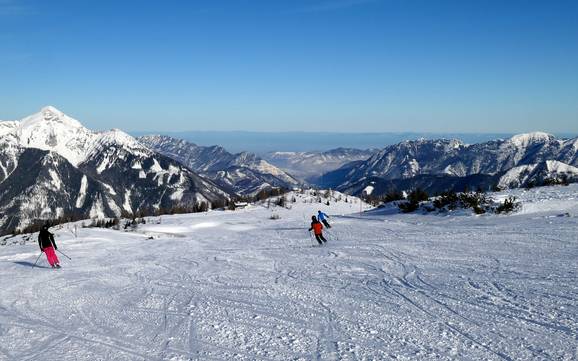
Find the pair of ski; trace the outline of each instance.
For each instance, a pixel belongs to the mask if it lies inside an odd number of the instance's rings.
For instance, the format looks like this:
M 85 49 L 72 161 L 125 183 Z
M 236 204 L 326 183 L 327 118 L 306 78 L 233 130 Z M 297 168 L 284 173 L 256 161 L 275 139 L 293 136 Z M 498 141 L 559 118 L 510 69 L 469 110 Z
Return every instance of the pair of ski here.
M 41 252 L 37 258 L 32 268 L 33 269 L 36 267 L 39 260 L 42 255 L 43 252 Z M 72 260 L 72 258 L 67 255 L 59 250 L 55 250 L 65 257 L 70 260 Z M 62 268 L 59 264 L 55 266 L 51 266 L 52 269 L 60 269 Z
M 311 232 L 310 230 L 309 232 L 310 238 L 313 244 L 311 247 L 322 247 L 327 244 L 327 241 L 322 243 L 315 243 L 315 241 L 316 241 Z

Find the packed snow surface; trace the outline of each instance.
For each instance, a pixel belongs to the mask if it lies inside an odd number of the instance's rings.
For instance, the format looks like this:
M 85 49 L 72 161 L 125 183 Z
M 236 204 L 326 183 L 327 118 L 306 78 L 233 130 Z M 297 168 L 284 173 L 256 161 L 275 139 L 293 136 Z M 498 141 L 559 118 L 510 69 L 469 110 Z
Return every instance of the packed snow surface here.
M 51 270 L 42 256 L 38 268 L 32 268 L 39 250 L 33 242 L 18 244 L 19 238 L 3 240 L 13 245 L 0 247 L 0 360 L 420 360 L 518 360 L 541 359 L 571 360 L 578 358 L 578 186 L 548 187 L 493 195 L 502 198 L 513 193 L 524 203 L 520 213 L 504 216 L 402 215 L 383 208 L 359 214 L 359 203 L 333 202 L 329 205 L 304 203 L 300 194 L 290 208 L 252 206 L 243 210 L 152 218 L 132 232 L 79 228 L 75 239 L 72 224 L 55 229 L 60 250 L 72 257 L 70 261 L 59 253 L 64 269 Z M 322 247 L 314 247 L 307 231 L 310 216 L 320 209 L 331 215 L 332 228 L 326 235 L 330 242 Z

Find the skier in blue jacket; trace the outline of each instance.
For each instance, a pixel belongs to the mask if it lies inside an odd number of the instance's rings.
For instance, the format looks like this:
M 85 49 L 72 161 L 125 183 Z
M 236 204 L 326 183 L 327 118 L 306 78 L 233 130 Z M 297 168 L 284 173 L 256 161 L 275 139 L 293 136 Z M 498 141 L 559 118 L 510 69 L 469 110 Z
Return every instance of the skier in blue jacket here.
M 325 227 L 330 228 L 331 228 L 331 225 L 328 223 L 327 218 L 329 218 L 329 216 L 320 210 L 319 209 L 317 219 L 325 225 Z

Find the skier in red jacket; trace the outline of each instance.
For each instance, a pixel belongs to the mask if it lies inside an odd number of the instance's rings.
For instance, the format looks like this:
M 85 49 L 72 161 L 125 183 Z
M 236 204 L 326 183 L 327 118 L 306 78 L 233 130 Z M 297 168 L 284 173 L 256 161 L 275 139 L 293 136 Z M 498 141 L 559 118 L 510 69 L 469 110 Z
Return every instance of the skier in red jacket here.
M 327 241 L 322 234 L 323 226 L 317 219 L 315 216 L 312 216 L 312 220 L 311 225 L 309 231 L 314 231 L 314 233 L 315 237 L 319 244 L 320 245 Z

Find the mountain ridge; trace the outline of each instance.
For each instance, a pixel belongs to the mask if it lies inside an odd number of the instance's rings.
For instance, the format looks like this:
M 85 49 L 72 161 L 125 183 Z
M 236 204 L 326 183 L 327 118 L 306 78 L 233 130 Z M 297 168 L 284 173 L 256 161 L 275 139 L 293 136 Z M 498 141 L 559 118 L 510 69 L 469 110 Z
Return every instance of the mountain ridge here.
M 300 181 L 254 154 L 247 152 L 242 152 L 235 154 L 230 153 L 220 146 L 200 146 L 188 141 L 160 135 L 150 135 L 137 138 L 141 143 L 158 152 L 179 161 L 191 169 L 205 176 L 221 186 L 241 195 L 254 195 L 264 189 L 281 188 L 290 188 L 300 185 Z
M 426 175 L 434 176 L 465 177 L 480 174 L 491 176 L 499 175 L 519 166 L 541 163 L 547 161 L 557 161 L 572 166 L 578 165 L 578 138 L 558 139 L 550 134 L 541 132 L 519 134 L 508 138 L 473 144 L 466 144 L 456 139 L 448 139 L 428 140 L 424 139 L 410 140 L 386 147 L 375 153 L 365 161 L 345 164 L 341 168 L 324 174 L 325 183 L 339 190 L 345 190 L 371 177 L 385 180 L 404 179 Z

